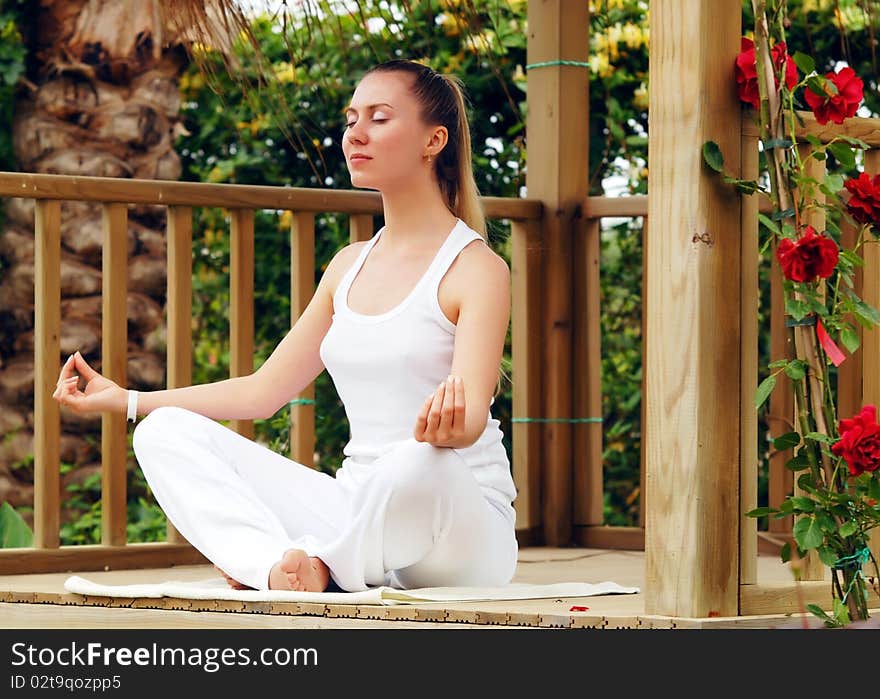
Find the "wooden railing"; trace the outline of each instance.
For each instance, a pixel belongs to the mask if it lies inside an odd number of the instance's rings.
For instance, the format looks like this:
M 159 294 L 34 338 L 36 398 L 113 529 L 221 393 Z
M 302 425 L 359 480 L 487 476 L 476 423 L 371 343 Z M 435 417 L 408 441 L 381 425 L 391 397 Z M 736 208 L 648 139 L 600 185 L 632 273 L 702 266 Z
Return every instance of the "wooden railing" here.
M 60 409 L 52 397 L 60 365 L 60 318 L 61 201 L 99 202 L 103 207 L 102 299 L 102 371 L 108 378 L 126 386 L 127 334 L 126 301 L 128 280 L 126 241 L 129 203 L 167 206 L 167 387 L 187 386 L 191 383 L 192 207 L 216 207 L 230 211 L 230 376 L 241 376 L 253 372 L 254 330 L 254 210 L 262 209 L 291 211 L 291 323 L 296 322 L 314 293 L 315 214 L 333 211 L 349 215 L 350 241 L 368 240 L 374 233 L 374 216 L 382 211 L 379 194 L 366 192 L 79 177 L 0 172 L 0 196 L 36 199 L 35 232 L 34 547 L 0 550 L 0 574 L 158 566 L 205 561 L 169 524 L 166 543 L 126 543 L 126 485 L 127 427 L 124 415 L 103 415 L 101 424 L 102 518 L 101 545 L 60 546 Z M 535 261 L 540 255 L 540 201 L 483 197 L 487 218 L 511 221 L 512 319 L 513 407 L 526 413 L 540 403 L 539 384 L 529 373 L 540 371 L 539 344 L 532 341 L 541 317 L 534 304 L 541 298 Z M 291 459 L 312 466 L 315 441 L 313 384 L 291 406 Z M 529 425 L 514 426 L 514 475 L 525 503 L 538 496 L 540 459 L 529 447 L 535 440 Z M 252 438 L 253 422 L 234 419 L 229 427 Z

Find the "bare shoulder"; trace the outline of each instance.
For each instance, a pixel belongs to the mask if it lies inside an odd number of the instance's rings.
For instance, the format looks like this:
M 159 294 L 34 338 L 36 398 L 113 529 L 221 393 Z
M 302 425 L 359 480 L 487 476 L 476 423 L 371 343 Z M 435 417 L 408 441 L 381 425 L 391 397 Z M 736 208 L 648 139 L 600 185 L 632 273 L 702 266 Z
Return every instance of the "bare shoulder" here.
M 487 287 L 509 286 L 510 280 L 510 269 L 508 263 L 499 255 L 484 241 L 475 240 L 464 247 L 459 254 L 450 270 L 450 274 L 467 287 L 477 286 L 483 288 Z
M 328 263 L 321 279 L 321 285 L 324 286 L 331 297 L 334 293 L 342 277 L 345 273 L 354 263 L 361 251 L 368 241 L 359 241 L 347 245 L 337 251 Z

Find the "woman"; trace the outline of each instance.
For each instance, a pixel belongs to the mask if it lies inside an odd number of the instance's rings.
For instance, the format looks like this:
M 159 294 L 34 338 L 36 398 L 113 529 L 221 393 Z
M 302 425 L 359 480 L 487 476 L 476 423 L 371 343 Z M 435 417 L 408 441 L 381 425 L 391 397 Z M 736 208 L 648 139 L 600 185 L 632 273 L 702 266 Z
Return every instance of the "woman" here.
M 134 432 L 134 453 L 157 500 L 175 527 L 222 572 L 232 587 L 324 591 L 332 580 L 341 590 L 353 591 L 384 584 L 403 588 L 462 585 L 502 585 L 512 580 L 517 558 L 513 503 L 516 495 L 498 421 L 490 414 L 510 315 L 509 266 L 485 242 L 485 224 L 471 168 L 470 139 L 463 95 L 457 82 L 413 61 L 391 61 L 369 70 L 358 84 L 348 108 L 342 146 L 354 187 L 378 190 L 382 196 L 385 225 L 368 241 L 347 245 L 333 257 L 305 311 L 263 365 L 253 374 L 209 384 L 150 392 L 127 391 L 95 372 L 78 352 L 63 365 L 54 399 L 76 412 L 112 411 L 145 416 Z M 314 381 L 326 367 L 346 408 L 352 434 L 335 477 L 292 461 L 227 429 L 216 420 L 267 418 Z M 87 382 L 83 393 L 77 389 L 78 375 Z

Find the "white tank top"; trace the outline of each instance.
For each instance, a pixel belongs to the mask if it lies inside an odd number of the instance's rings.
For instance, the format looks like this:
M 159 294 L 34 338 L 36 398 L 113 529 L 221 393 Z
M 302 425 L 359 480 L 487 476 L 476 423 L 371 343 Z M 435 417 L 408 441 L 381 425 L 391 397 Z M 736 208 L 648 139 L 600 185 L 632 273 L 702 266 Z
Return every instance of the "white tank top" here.
M 344 458 L 340 471 L 358 471 L 399 443 L 412 438 L 417 416 L 425 400 L 451 372 L 456 326 L 445 317 L 438 300 L 439 284 L 456 257 L 467 244 L 483 238 L 459 219 L 424 274 L 404 300 L 387 312 L 374 315 L 359 314 L 348 307 L 347 298 L 352 283 L 385 228 L 380 229 L 363 247 L 354 263 L 342 278 L 334 294 L 332 323 L 320 346 L 320 356 L 333 381 L 344 407 L 350 426 L 350 439 L 343 450 Z M 471 446 L 455 450 L 470 467 L 484 494 L 513 521 L 514 513 L 511 505 L 516 493 L 498 419 L 492 418 L 489 406 L 486 410 L 486 426 L 478 440 Z

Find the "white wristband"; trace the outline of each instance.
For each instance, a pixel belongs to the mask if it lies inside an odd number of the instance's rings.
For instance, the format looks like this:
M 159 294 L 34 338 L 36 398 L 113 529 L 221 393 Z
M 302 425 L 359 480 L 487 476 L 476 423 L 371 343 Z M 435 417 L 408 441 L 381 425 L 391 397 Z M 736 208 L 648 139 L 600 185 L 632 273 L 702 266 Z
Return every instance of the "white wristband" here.
M 137 411 L 138 391 L 129 389 L 128 392 L 128 397 L 127 420 L 131 422 L 135 422 L 137 417 Z

